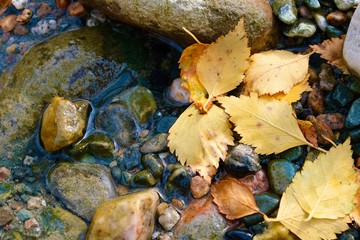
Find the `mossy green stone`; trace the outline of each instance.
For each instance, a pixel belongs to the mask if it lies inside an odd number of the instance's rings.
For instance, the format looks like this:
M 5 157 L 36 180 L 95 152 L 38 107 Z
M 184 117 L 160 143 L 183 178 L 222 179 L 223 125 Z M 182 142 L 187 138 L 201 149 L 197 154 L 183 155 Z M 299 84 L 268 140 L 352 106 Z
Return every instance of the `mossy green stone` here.
M 162 175 L 164 170 L 164 166 L 162 161 L 158 155 L 152 154 L 147 154 L 142 157 L 141 163 L 144 168 L 151 172 L 155 179 L 160 179 Z
M 268 167 L 268 176 L 271 189 L 277 194 L 280 195 L 284 192 L 287 187 L 291 182 L 294 176 L 298 169 L 297 168 L 294 164 L 287 160 L 283 159 L 274 159 L 269 162 Z
M 0 200 L 1 202 L 5 202 L 8 199 L 12 197 L 14 191 L 14 187 L 13 186 L 6 182 L 2 182 L 1 184 L 0 182 Z
M 292 162 L 299 160 L 299 158 L 303 155 L 304 151 L 304 150 L 303 146 L 298 146 L 289 149 L 279 154 L 279 158 L 286 159 Z
M 140 123 L 143 124 L 147 122 L 154 113 L 156 111 L 157 107 L 154 96 L 150 90 L 142 86 L 137 86 L 122 92 L 119 98 L 124 101 L 129 109 Z
M 291 24 L 295 22 L 297 18 L 297 10 L 295 2 L 295 0 L 273 0 L 271 4 L 273 11 L 273 12 L 280 20 L 286 24 Z
M 39 223 L 40 228 L 42 229 L 43 233 L 39 239 L 42 240 L 53 240 L 64 239 L 68 240 L 77 239 L 84 239 L 87 231 L 87 226 L 85 222 L 80 218 L 76 216 L 68 211 L 61 208 L 54 208 L 49 206 L 41 209 L 40 213 L 35 217 Z
M 130 186 L 135 187 L 152 187 L 156 185 L 157 181 L 151 173 L 147 170 L 143 170 L 139 172 L 138 172 L 132 176 L 132 180 Z

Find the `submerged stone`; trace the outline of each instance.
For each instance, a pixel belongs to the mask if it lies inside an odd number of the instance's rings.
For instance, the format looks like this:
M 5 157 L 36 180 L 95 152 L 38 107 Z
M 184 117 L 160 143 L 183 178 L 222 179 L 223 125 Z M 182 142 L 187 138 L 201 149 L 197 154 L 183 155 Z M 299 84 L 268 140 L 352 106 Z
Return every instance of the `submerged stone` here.
M 87 154 L 88 154 L 95 157 L 102 158 L 112 158 L 114 153 L 115 147 L 113 140 L 106 134 L 102 132 L 94 132 L 81 141 L 70 148 L 65 150 L 67 154 L 75 159 L 79 160 Z
M 155 153 L 164 152 L 168 150 L 168 145 L 167 147 L 168 142 L 167 137 L 168 139 L 168 133 L 159 133 L 155 135 L 148 140 L 141 146 L 140 151 L 141 152 L 145 154 L 148 153 Z
M 143 167 L 151 172 L 154 177 L 159 180 L 161 177 L 164 171 L 164 165 L 162 161 L 158 155 L 152 154 L 151 153 L 143 156 L 141 160 L 141 163 Z
M 157 107 L 154 96 L 150 90 L 142 86 L 137 86 L 127 90 L 120 94 L 119 99 L 123 100 L 127 106 L 129 110 L 138 121 L 141 125 L 147 122 L 154 113 L 156 111 Z
M 59 150 L 64 147 L 73 143 L 80 139 L 83 135 L 85 131 L 87 119 L 87 114 L 89 106 L 88 102 L 82 101 L 73 102 L 64 99 L 60 97 L 54 97 L 51 102 L 51 103 L 46 109 L 43 115 L 41 126 L 41 140 L 43 144 L 46 151 L 53 152 Z
M 111 239 L 131 239 L 144 240 L 151 239 L 154 230 L 155 222 L 156 208 L 159 203 L 159 195 L 153 190 L 147 190 L 139 192 L 124 195 L 114 199 L 108 200 L 103 203 L 97 208 L 89 228 L 86 240 Z
M 42 233 L 39 239 L 42 240 L 47 240 L 70 239 L 84 239 L 87 230 L 87 226 L 85 222 L 80 218 L 68 211 L 58 207 L 54 208 L 49 206 L 41 209 L 40 213 L 37 214 L 36 218 L 39 223 L 40 228 Z
M 147 170 L 141 170 L 132 176 L 131 187 L 152 187 L 156 185 L 157 181 L 151 173 Z
M 360 125 L 360 99 L 356 99 L 358 100 L 354 101 L 350 108 L 349 112 L 346 118 L 346 127 L 349 128 L 353 128 Z
M 120 31 L 115 32 L 108 25 L 96 28 L 82 28 L 78 30 L 68 32 L 47 40 L 31 48 L 23 57 L 14 69 L 13 74 L 3 74 L 0 78 L 0 143 L 2 147 L 0 151 L 0 157 L 16 159 L 25 157 L 25 148 L 29 146 L 29 139 L 34 132 L 41 115 L 41 111 L 50 101 L 55 96 L 61 96 L 67 99 L 80 98 L 89 99 L 111 83 L 116 80 L 120 81 L 124 71 L 123 63 L 139 72 L 140 76 L 146 76 L 159 66 L 161 58 L 166 55 L 167 49 L 162 48 L 163 52 L 155 52 L 154 48 L 145 46 L 152 45 L 144 35 L 129 28 L 122 27 Z
M 71 163 L 58 163 L 49 173 L 47 179 L 47 185 L 52 194 L 65 204 L 67 208 L 79 216 L 89 221 L 90 221 L 95 210 L 100 203 L 108 199 L 116 196 L 116 189 L 109 171 L 102 166 L 94 164 L 82 163 L 75 164 Z

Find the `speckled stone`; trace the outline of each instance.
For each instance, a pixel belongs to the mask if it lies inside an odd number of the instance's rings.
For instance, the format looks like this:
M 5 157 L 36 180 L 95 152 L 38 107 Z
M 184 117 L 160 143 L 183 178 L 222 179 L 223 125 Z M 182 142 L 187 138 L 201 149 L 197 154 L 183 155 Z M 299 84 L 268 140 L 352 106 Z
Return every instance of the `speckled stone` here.
M 360 99 L 356 99 L 358 100 L 354 101 L 350 108 L 349 112 L 346 118 L 346 127 L 349 128 L 353 128 L 360 125 Z

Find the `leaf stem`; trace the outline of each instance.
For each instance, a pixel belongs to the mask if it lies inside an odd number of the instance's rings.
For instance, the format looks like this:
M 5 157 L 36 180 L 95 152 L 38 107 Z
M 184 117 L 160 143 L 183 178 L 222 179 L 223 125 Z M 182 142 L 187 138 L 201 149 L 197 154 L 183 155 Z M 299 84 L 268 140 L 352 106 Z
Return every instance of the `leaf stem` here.
M 193 33 L 184 27 L 181 28 L 188 34 L 199 44 L 204 44 L 202 43 L 201 43 Z

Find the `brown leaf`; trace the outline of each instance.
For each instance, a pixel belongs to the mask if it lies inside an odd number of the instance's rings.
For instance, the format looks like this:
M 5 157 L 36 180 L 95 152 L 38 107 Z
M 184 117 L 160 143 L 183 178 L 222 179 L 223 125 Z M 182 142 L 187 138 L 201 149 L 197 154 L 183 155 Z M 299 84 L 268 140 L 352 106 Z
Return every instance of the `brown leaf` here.
M 317 138 L 317 133 L 313 125 L 310 121 L 298 120 L 297 121 L 301 131 L 306 139 L 307 140 L 315 146 L 318 147 Z
M 259 213 L 260 211 L 255 202 L 254 196 L 248 186 L 244 183 L 240 182 L 233 178 L 223 180 L 213 186 L 211 190 L 211 193 L 214 198 L 214 201 L 219 207 L 220 212 L 226 215 L 226 218 L 231 220 L 244 217 L 255 213 Z
M 349 74 L 349 72 L 347 68 L 346 67 L 342 52 L 344 43 L 345 35 L 343 35 L 339 38 L 334 38 L 328 39 L 321 43 L 317 45 L 313 45 L 309 46 L 317 53 L 320 54 L 320 57 L 325 59 L 328 60 L 328 63 L 337 67 L 345 74 Z
M 333 141 L 335 140 L 335 137 L 331 129 L 328 125 L 321 121 L 320 121 L 313 116 L 311 115 L 312 116 L 308 116 L 307 119 L 308 120 L 312 123 L 317 133 L 317 140 L 319 144 L 327 145 L 331 145 L 331 142 L 325 139 L 329 139 Z

